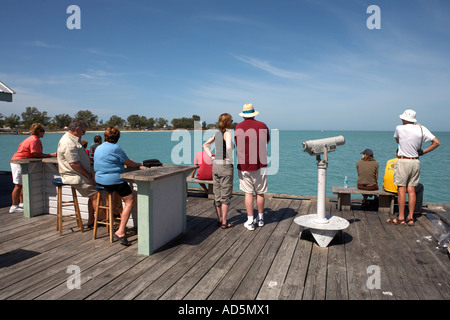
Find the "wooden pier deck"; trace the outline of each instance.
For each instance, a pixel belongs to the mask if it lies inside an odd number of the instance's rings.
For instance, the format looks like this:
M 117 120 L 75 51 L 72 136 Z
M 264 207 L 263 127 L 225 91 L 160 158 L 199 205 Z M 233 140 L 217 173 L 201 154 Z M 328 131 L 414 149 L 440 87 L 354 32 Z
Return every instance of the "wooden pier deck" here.
M 0 300 L 105 300 L 109 299 L 140 300 L 375 300 L 450 300 L 450 261 L 446 254 L 439 252 L 432 231 L 432 221 L 425 216 L 418 217 L 414 227 L 386 224 L 387 214 L 362 210 L 356 206 L 350 211 L 337 212 L 335 202 L 328 202 L 328 213 L 341 216 L 350 222 L 350 226 L 338 234 L 327 248 L 318 247 L 308 230 L 300 234 L 300 227 L 292 221 L 299 215 L 315 213 L 317 200 L 270 195 L 266 199 L 265 226 L 252 231 L 246 230 L 243 225 L 246 216 L 243 196 L 234 195 L 230 208 L 229 220 L 236 226 L 227 230 L 218 229 L 212 200 L 191 195 L 187 202 L 187 233 L 149 257 L 137 254 L 138 235 L 131 235 L 132 246 L 126 248 L 117 242 L 110 244 L 104 228 L 100 229 L 100 238 L 92 241 L 92 230 L 82 233 L 70 222 L 65 224 L 63 236 L 59 236 L 55 229 L 56 217 L 50 214 L 28 219 L 19 214 L 8 214 L 8 208 L 0 208 Z M 81 271 L 79 289 L 73 288 L 76 284 L 71 265 Z M 433 217 L 432 207 L 427 215 Z

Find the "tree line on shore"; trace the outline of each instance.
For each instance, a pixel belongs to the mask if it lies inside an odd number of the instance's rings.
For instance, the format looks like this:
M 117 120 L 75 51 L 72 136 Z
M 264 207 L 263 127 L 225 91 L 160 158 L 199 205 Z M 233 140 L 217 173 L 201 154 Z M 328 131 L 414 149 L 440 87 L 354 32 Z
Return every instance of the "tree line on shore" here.
M 9 130 L 17 131 L 22 129 L 27 130 L 34 123 L 40 123 L 50 130 L 62 130 L 66 128 L 74 118 L 83 118 L 88 124 L 90 130 L 103 130 L 107 127 L 112 126 L 117 127 L 123 130 L 142 130 L 185 129 L 194 129 L 194 121 L 201 121 L 199 115 L 194 115 L 190 118 L 186 117 L 176 118 L 172 119 L 170 123 L 167 119 L 159 117 L 148 117 L 141 115 L 133 114 L 124 119 L 116 115 L 112 115 L 108 121 L 99 120 L 98 116 L 94 114 L 89 110 L 79 110 L 73 117 L 65 113 L 56 115 L 53 117 L 48 116 L 46 111 L 41 112 L 35 107 L 27 107 L 25 111 L 21 115 L 13 114 L 6 116 L 0 113 L 0 128 L 9 128 Z M 216 128 L 216 124 L 207 124 L 204 120 L 201 124 L 203 130 Z

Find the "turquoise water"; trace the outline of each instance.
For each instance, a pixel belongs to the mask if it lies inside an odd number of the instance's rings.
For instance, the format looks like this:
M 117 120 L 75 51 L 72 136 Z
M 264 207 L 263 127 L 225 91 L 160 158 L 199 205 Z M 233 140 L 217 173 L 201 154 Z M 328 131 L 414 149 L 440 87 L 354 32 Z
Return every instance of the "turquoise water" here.
M 356 170 L 356 163 L 361 157 L 360 152 L 367 148 L 371 148 L 374 152 L 374 157 L 380 164 L 379 185 L 381 187 L 386 161 L 395 157 L 395 152 L 397 145 L 393 137 L 393 131 L 295 131 L 281 130 L 272 132 L 272 139 L 269 149 L 269 164 L 272 172 L 277 172 L 268 177 L 269 192 L 296 195 L 313 196 L 317 195 L 317 163 L 315 157 L 302 151 L 302 141 L 343 135 L 346 141 L 343 146 L 339 146 L 336 151 L 329 154 L 329 164 L 327 172 L 327 196 L 334 196 L 331 192 L 331 185 L 343 185 L 344 177 L 348 176 L 350 186 L 356 186 L 357 175 Z M 146 159 L 156 158 L 165 163 L 192 163 L 195 153 L 201 150 L 201 144 L 214 133 L 197 131 L 193 132 L 182 131 L 180 132 L 122 132 L 121 137 L 118 143 L 133 160 L 141 162 Z M 425 185 L 424 202 L 450 203 L 450 185 L 446 183 L 450 175 L 450 132 L 433 132 L 442 144 L 438 149 L 422 157 L 421 183 Z M 19 145 L 27 136 L 3 134 L 0 137 L 0 146 L 3 151 L 0 155 L 0 171 L 10 171 L 9 161 Z M 56 151 L 57 144 L 63 133 L 47 133 L 42 140 L 45 154 Z M 96 133 L 89 132 L 83 138 L 91 144 Z M 239 189 L 237 173 L 235 168 L 235 190 Z

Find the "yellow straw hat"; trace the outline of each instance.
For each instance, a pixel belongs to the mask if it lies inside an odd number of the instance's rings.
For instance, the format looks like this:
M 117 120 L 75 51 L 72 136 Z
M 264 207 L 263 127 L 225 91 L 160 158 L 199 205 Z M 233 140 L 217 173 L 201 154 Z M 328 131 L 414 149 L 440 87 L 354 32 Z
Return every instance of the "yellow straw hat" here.
M 259 112 L 254 110 L 254 108 L 252 104 L 245 104 L 243 107 L 243 112 L 239 114 L 241 116 L 245 118 L 255 117 L 255 116 L 259 114 Z

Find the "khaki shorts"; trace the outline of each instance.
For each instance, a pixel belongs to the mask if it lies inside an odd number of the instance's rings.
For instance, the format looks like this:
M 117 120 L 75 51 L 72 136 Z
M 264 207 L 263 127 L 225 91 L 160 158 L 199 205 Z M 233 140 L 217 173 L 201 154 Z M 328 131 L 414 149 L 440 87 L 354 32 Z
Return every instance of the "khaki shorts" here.
M 94 187 L 86 177 L 82 176 L 81 179 L 81 183 L 77 184 L 70 184 L 70 186 L 71 186 L 77 190 L 83 197 L 88 197 L 92 195 L 97 193 L 95 186 Z
M 239 186 L 240 190 L 246 193 L 251 193 L 255 192 L 257 194 L 262 194 L 267 192 L 267 167 L 258 169 L 257 171 L 242 171 L 238 170 L 239 178 Z
M 394 183 L 398 186 L 402 187 L 411 186 L 417 186 L 419 182 L 420 174 L 420 160 L 416 159 L 398 159 L 395 165 L 394 170 Z

